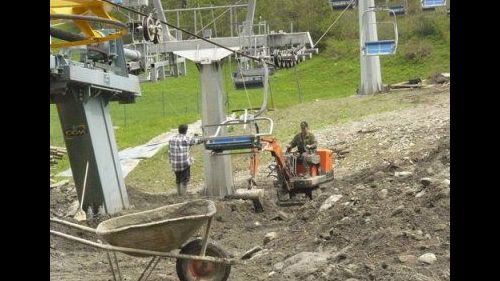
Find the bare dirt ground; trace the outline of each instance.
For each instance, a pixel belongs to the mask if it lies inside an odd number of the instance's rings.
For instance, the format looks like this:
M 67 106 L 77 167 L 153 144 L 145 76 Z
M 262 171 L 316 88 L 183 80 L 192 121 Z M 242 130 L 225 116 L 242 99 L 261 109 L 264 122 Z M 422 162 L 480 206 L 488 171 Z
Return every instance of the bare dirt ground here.
M 265 177 L 266 166 L 264 162 L 258 182 L 266 191 L 265 212 L 255 214 L 251 203 L 240 200 L 216 200 L 217 212 L 210 237 L 241 262 L 233 266 L 229 280 L 337 280 L 341 281 L 370 280 L 425 281 L 450 279 L 450 174 L 449 125 L 450 116 L 449 89 L 444 91 L 411 91 L 404 95 L 405 99 L 418 100 L 418 104 L 412 108 L 368 116 L 360 120 L 314 132 L 321 146 L 333 149 L 336 157 L 335 180 L 321 187 L 314 195 L 314 199 L 302 206 L 278 207 L 273 201 L 275 194 L 271 180 Z M 51 237 L 51 280 L 112 280 L 105 252 L 59 238 Z M 136 212 L 186 200 L 169 193 L 155 194 L 141 193 L 128 186 L 130 200 L 134 208 L 125 212 Z M 73 186 L 51 189 L 51 215 L 64 216 L 76 196 Z M 124 280 L 135 280 L 150 259 L 132 257 L 117 253 Z M 175 259 L 162 260 L 149 280 L 178 280 L 175 270 Z M 52 224 L 50 228 L 86 238 L 94 238 L 81 232 L 69 230 L 65 227 Z M 238 259 L 255 245 L 264 248 L 247 261 Z M 264 236 L 275 231 L 276 237 L 264 243 Z M 93 227 L 106 218 L 99 218 L 87 223 Z M 187 198 L 200 198 L 196 192 L 191 192 Z M 322 204 L 328 199 L 334 203 L 328 208 Z M 245 174 L 237 174 L 236 178 L 245 179 Z

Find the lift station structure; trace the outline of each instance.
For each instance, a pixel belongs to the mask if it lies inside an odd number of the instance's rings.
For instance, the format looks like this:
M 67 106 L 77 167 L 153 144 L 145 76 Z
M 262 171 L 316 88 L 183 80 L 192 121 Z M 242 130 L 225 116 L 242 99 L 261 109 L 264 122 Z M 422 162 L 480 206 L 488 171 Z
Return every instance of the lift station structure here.
M 184 58 L 193 61 L 201 73 L 202 123 L 205 128 L 204 137 L 212 136 L 218 128 L 211 126 L 226 122 L 226 109 L 223 99 L 222 60 L 237 50 L 245 52 L 253 48 L 285 49 L 292 47 L 300 50 L 304 54 L 311 54 L 312 41 L 308 32 L 254 34 L 252 30 L 256 1 L 248 0 L 247 15 L 242 25 L 242 34 L 237 36 L 212 38 L 208 42 L 202 38 L 187 40 L 179 40 L 178 31 L 174 37 L 165 18 L 165 13 L 160 0 L 114 1 L 102 0 L 50 0 L 51 20 L 71 20 L 84 35 L 79 35 L 51 27 L 50 79 L 51 83 L 50 99 L 56 106 L 59 116 L 73 176 L 79 200 L 84 195 L 83 210 L 112 214 L 129 207 L 129 202 L 119 159 L 109 108 L 110 102 L 134 103 L 140 95 L 140 81 L 159 81 L 166 77 L 186 74 Z M 215 155 L 208 150 L 204 152 L 205 192 L 207 196 L 221 197 L 234 194 L 230 155 Z M 115 6 L 135 12 L 126 24 L 117 21 L 108 13 Z M 106 29 L 95 29 L 90 22 L 110 26 Z M 79 61 L 71 60 L 75 51 L 81 55 Z M 259 60 L 269 59 L 268 54 L 262 54 Z M 224 130 L 219 128 L 219 133 L 224 136 Z M 240 40 L 243 35 L 249 40 Z M 227 48 L 218 48 L 217 44 Z

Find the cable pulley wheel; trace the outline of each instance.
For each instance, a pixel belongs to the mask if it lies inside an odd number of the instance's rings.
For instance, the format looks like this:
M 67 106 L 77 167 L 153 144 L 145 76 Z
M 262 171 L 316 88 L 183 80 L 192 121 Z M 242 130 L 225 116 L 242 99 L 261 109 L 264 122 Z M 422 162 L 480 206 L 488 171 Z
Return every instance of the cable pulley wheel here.
M 150 14 L 149 16 L 144 18 L 142 23 L 143 25 L 143 29 L 144 39 L 147 41 L 153 41 L 155 34 L 156 30 L 156 26 L 154 21 L 151 16 Z

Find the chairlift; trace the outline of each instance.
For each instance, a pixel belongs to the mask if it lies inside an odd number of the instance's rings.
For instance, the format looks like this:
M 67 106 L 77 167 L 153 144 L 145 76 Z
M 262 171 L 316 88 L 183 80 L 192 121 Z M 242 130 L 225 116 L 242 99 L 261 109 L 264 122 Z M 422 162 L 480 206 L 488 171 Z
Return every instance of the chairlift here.
M 264 68 L 253 68 L 245 70 L 240 69 L 232 74 L 232 78 L 234 85 L 236 89 L 253 88 L 260 88 L 264 87 Z
M 273 120 L 267 117 L 253 117 L 247 113 L 246 113 L 239 118 L 227 120 L 220 124 L 214 125 L 207 125 L 202 128 L 204 129 L 210 127 L 218 127 L 215 133 L 205 139 L 205 149 L 213 151 L 215 153 L 220 153 L 224 151 L 248 149 L 261 149 L 260 137 L 272 135 L 273 127 Z M 237 125 L 242 126 L 252 125 L 256 130 L 250 129 L 248 133 L 237 135 L 222 135 L 224 127 L 232 126 L 233 125 Z M 269 130 L 266 132 L 260 132 L 258 124 L 261 121 L 265 121 L 269 122 Z
M 421 0 L 421 4 L 422 10 L 435 10 L 435 8 L 440 7 L 445 7 L 446 5 L 446 0 Z
M 245 109 L 243 114 L 238 118 L 228 119 L 220 124 L 210 125 L 206 125 L 201 128 L 204 130 L 209 127 L 217 127 L 217 128 L 214 134 L 204 138 L 205 140 L 205 149 L 210 150 L 215 153 L 219 153 L 226 151 L 246 149 L 250 149 L 250 151 L 261 148 L 260 139 L 261 136 L 265 136 L 272 135 L 273 127 L 273 121 L 269 118 L 259 116 L 266 110 L 268 95 L 268 82 L 269 71 L 266 63 L 263 63 L 264 74 L 263 83 L 264 91 L 263 98 L 263 102 L 259 110 L 253 114 L 249 114 L 249 110 Z M 241 126 L 247 131 L 244 134 L 226 135 L 224 128 L 234 125 Z M 269 130 L 266 132 L 260 132 L 258 122 L 265 121 L 269 122 Z
M 378 24 L 376 25 L 385 24 L 390 24 L 393 26 L 394 34 L 394 39 L 374 40 L 367 40 L 365 37 L 365 32 L 361 32 L 361 42 L 363 55 L 368 56 L 391 55 L 395 53 L 397 48 L 398 40 L 398 32 L 396 20 L 396 15 L 394 11 L 387 8 L 374 8 L 376 7 L 368 9 L 363 12 L 362 18 L 363 26 L 367 24 Z M 393 20 L 389 22 L 376 22 L 372 23 L 368 22 L 367 15 L 369 13 L 374 13 L 378 11 L 387 11 L 392 16 Z
M 405 15 L 408 8 L 408 4 L 407 0 L 402 1 L 404 2 L 396 3 L 391 3 L 391 1 L 390 0 L 386 0 L 386 4 L 388 9 L 392 11 L 397 15 Z
M 344 1 L 346 0 L 329 0 L 330 6 L 335 10 L 342 10 L 348 7 L 352 0 Z M 350 7 L 351 9 L 354 8 L 354 5 L 351 5 Z
M 232 78 L 235 89 L 241 89 L 260 88 L 264 87 L 265 70 L 264 67 L 254 67 L 253 63 L 249 62 L 246 58 L 237 58 L 238 69 L 232 73 L 231 79 Z

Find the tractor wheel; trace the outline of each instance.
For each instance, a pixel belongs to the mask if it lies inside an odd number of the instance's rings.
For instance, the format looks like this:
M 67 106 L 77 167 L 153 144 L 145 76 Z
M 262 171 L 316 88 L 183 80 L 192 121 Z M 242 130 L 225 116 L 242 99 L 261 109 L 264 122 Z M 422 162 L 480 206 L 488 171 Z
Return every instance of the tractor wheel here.
M 231 265 L 219 263 L 184 259 L 177 259 L 176 266 L 177 275 L 181 281 L 193 281 L 197 280 L 212 281 L 226 281 L 230 275 Z M 202 248 L 202 239 L 198 238 L 187 244 L 181 249 L 180 254 L 192 255 L 199 255 Z M 228 258 L 229 256 L 220 246 L 209 241 L 207 245 L 206 256 L 209 256 L 223 258 Z

